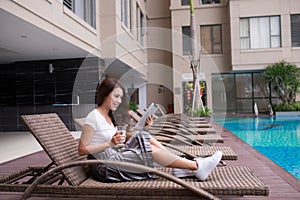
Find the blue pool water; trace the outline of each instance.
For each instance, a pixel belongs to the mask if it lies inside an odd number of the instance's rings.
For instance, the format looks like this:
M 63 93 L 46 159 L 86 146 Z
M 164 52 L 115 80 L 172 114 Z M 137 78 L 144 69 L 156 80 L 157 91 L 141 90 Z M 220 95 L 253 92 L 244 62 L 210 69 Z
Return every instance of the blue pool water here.
M 215 117 L 214 119 L 216 122 L 232 132 L 247 143 L 264 155 L 286 170 L 298 179 L 300 180 L 300 120 L 290 119 L 279 119 L 267 117 L 252 118 L 230 117 L 223 118 L 221 117 Z

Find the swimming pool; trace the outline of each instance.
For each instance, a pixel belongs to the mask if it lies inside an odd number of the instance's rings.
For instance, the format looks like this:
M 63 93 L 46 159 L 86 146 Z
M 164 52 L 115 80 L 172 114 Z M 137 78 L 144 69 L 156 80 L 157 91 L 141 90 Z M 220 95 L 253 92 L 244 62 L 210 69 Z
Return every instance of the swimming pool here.
M 233 133 L 247 143 L 264 155 L 286 170 L 298 179 L 300 180 L 300 120 L 290 119 L 285 119 L 283 120 L 272 117 L 245 118 L 241 117 L 214 117 L 214 121 L 221 125 Z

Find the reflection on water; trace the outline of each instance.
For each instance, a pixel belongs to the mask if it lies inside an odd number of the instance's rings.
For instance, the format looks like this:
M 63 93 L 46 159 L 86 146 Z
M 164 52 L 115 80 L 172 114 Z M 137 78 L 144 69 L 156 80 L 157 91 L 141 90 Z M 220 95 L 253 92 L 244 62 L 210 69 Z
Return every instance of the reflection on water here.
M 263 154 L 288 171 L 300 180 L 300 120 L 289 120 L 287 119 L 283 120 L 279 120 L 275 118 L 247 118 L 228 117 L 224 118 L 214 118 L 215 121 L 229 130 Z

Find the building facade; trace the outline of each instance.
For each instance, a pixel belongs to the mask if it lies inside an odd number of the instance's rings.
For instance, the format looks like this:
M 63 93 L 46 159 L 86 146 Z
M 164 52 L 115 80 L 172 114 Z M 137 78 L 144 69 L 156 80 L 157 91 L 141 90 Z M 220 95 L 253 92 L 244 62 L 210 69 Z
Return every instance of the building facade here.
M 284 60 L 300 67 L 299 28 L 299 24 L 300 2 L 295 0 L 268 0 L 264 1 L 254 0 L 194 0 L 195 13 L 197 24 L 197 35 L 199 48 L 200 70 L 202 81 L 206 83 L 206 96 L 207 106 L 215 112 L 236 113 L 252 113 L 254 103 L 257 103 L 259 108 L 262 112 L 267 112 L 269 103 L 278 103 L 277 95 L 271 91 L 268 86 L 263 80 L 261 74 L 265 67 L 273 63 Z M 177 76 L 178 80 L 174 77 L 175 97 L 181 100 L 175 106 L 175 112 L 179 112 L 183 109 L 187 91 L 183 83 L 192 81 L 192 74 L 189 66 L 190 54 L 190 48 L 188 38 L 190 34 L 189 23 L 189 1 L 185 0 L 173 0 L 170 8 L 171 12 L 173 36 L 173 46 L 177 51 L 173 56 L 173 66 L 175 70 L 180 72 L 181 77 Z
M 191 96 L 193 89 L 191 82 L 193 78 L 190 66 L 190 0 L 113 0 L 109 1 L 85 0 L 32 0 L 28 1 L 16 0 L 2 0 L 0 4 L 0 72 L 1 79 L 0 114 L 0 131 L 26 130 L 19 119 L 19 115 L 52 112 L 58 113 L 71 131 L 75 129 L 73 118 L 85 116 L 95 105 L 95 92 L 98 82 L 108 76 L 117 77 L 127 90 L 129 99 L 138 103 L 141 108 L 145 108 L 152 102 L 159 103 L 165 112 L 185 113 L 191 103 Z M 267 65 L 284 60 L 300 66 L 300 2 L 296 0 L 266 0 L 262 2 L 258 0 L 193 0 L 197 26 L 197 41 L 199 52 L 202 102 L 214 112 L 239 113 L 253 113 L 253 104 L 257 103 L 260 111 L 266 111 L 269 103 L 276 103 L 278 99 L 262 80 L 261 73 Z
M 108 76 L 112 76 L 121 80 L 125 88 L 130 92 L 135 94 L 135 99 L 140 99 L 139 104 L 146 106 L 146 92 L 147 70 L 145 66 L 147 62 L 146 39 L 146 33 L 145 28 L 147 23 L 146 2 L 142 0 L 124 1 L 126 0 L 107 1 L 85 0 L 45 0 L 31 1 L 5 0 L 0 2 L 0 20 L 1 30 L 0 57 L 1 79 L 0 116 L 0 131 L 26 130 L 19 118 L 21 114 L 32 114 L 52 112 L 58 113 L 64 122 L 71 130 L 75 129 L 73 118 L 83 116 L 95 107 L 95 93 L 98 82 Z M 140 92 L 135 92 L 138 86 Z

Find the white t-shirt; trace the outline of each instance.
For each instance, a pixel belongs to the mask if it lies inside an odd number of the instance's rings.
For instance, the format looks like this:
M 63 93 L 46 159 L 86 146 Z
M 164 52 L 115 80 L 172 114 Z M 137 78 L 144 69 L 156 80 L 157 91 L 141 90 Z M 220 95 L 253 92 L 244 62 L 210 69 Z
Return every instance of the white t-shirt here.
M 89 113 L 84 124 L 86 124 L 92 127 L 95 131 L 95 133 L 92 138 L 91 143 L 92 144 L 99 144 L 104 143 L 110 141 L 112 137 L 116 132 L 115 126 L 113 124 L 109 124 L 105 119 L 103 115 L 95 109 Z

